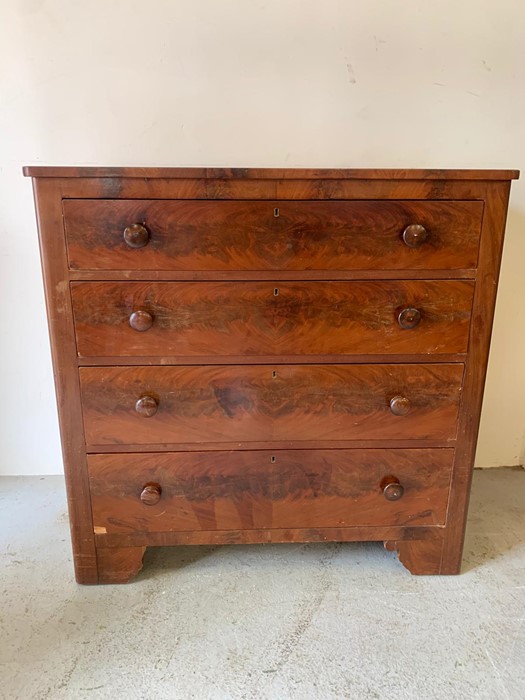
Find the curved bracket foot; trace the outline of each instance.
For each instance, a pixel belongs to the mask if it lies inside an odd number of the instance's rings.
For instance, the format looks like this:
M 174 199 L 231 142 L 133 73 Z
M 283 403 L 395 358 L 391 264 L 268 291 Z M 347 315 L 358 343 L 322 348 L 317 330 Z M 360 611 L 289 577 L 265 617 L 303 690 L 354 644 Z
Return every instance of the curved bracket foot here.
M 459 568 L 444 564 L 443 557 L 444 542 L 442 538 L 435 539 L 384 541 L 384 547 L 389 551 L 397 551 L 399 560 L 413 575 L 459 574 Z
M 137 575 L 142 568 L 142 560 L 146 547 L 109 547 L 107 548 L 97 548 L 98 583 L 107 584 L 127 583 Z

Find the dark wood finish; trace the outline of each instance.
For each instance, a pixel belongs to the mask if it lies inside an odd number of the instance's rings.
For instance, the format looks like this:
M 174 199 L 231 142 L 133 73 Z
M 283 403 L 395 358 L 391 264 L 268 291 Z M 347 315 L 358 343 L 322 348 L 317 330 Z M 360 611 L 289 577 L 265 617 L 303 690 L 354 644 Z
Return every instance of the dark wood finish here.
M 419 248 L 426 242 L 429 236 L 428 230 L 422 224 L 409 224 L 404 230 L 402 236 L 403 242 L 410 248 Z
M 409 307 L 401 310 L 398 316 L 398 322 L 400 327 L 405 330 L 412 330 L 417 327 L 420 323 L 422 318 L 422 311 L 417 308 Z M 427 315 L 426 311 L 424 311 L 425 315 Z
M 389 475 L 384 477 L 381 483 L 381 488 L 384 496 L 387 500 L 392 501 L 396 501 L 403 497 L 405 490 L 404 486 L 400 482 L 398 476 Z
M 340 363 L 342 359 L 349 364 L 374 363 L 378 364 L 391 363 L 397 364 L 425 362 L 431 360 L 445 363 L 464 362 L 467 353 L 440 353 L 438 357 L 434 355 L 390 354 L 357 354 L 342 356 L 338 354 L 312 355 L 286 355 L 286 362 L 290 364 L 333 364 Z M 78 358 L 78 366 L 109 366 L 174 365 L 184 365 L 188 363 L 188 357 L 173 355 L 145 356 L 95 356 Z M 244 365 L 256 363 L 261 364 L 272 364 L 284 360 L 273 355 L 261 355 L 256 357 L 232 355 L 232 356 L 220 356 L 220 364 Z M 191 356 L 191 363 L 201 365 L 217 364 L 218 359 L 216 355 Z
M 463 365 L 429 364 L 425 365 L 302 365 L 249 366 L 80 368 L 80 372 L 86 439 L 88 445 L 165 442 L 224 442 L 231 446 L 240 441 L 272 442 L 286 440 L 299 443 L 305 440 L 332 441 L 358 439 L 430 439 L 443 440 L 455 438 L 458 408 L 463 370 Z M 158 410 L 154 416 L 144 420 L 135 410 L 137 396 L 146 392 L 158 396 Z M 400 393 L 410 399 L 411 411 L 401 418 L 390 411 L 390 399 Z
M 443 528 L 434 526 L 391 526 L 365 526 L 330 528 L 277 528 L 271 529 L 190 531 L 148 532 L 136 532 L 112 534 L 97 532 L 95 538 L 97 546 L 111 548 L 122 548 L 138 546 L 200 545 L 205 544 L 222 545 L 274 543 L 337 542 L 352 542 L 361 541 L 378 542 L 408 540 L 429 540 L 442 537 Z
M 74 269 L 137 269 L 198 271 L 258 270 L 451 269 L 476 267 L 483 208 L 483 202 L 345 201 L 233 201 L 67 200 L 63 202 L 70 266 Z M 406 243 L 415 239 L 406 233 L 424 226 L 430 231 L 426 241 L 420 233 L 418 246 Z M 141 231 L 140 244 L 128 244 L 123 230 Z
M 139 573 L 142 568 L 142 562 L 145 546 L 131 546 L 119 548 L 107 548 L 98 546 L 97 549 L 97 556 L 99 577 L 97 582 L 101 584 L 116 584 L 127 583 L 131 580 Z
M 461 353 L 466 351 L 474 286 L 471 281 L 363 281 L 359 282 L 311 282 L 177 283 L 73 282 L 72 292 L 79 356 L 117 356 L 171 354 L 186 357 L 207 355 L 224 356 L 290 355 L 376 353 Z
M 413 575 L 420 575 L 455 574 L 459 573 L 459 569 L 447 564 L 443 559 L 443 539 L 440 537 L 433 537 L 433 539 L 385 541 L 385 549 L 397 552 L 400 561 Z
M 469 343 L 469 355 L 466 363 L 459 430 L 462 439 L 459 443 L 451 487 L 448 524 L 444 537 L 443 557 L 441 567 L 443 573 L 460 573 L 461 562 L 472 475 L 482 404 L 494 311 L 501 259 L 510 187 L 510 183 L 490 184 L 486 204 L 480 253 L 479 279 L 476 287 L 472 315 L 472 322 Z
M 192 442 L 185 441 L 154 443 L 156 442 L 138 443 L 89 444 L 85 447 L 89 453 L 117 453 L 181 451 L 212 451 L 228 449 L 237 450 L 252 450 L 267 449 L 268 441 L 243 440 L 230 443 L 220 441 Z M 401 448 L 444 448 L 453 447 L 456 443 L 456 438 L 437 439 L 433 438 L 425 439 L 412 438 L 396 439 L 388 438 L 382 439 L 351 439 L 334 441 L 314 439 L 297 441 L 291 440 L 273 440 L 271 446 L 275 449 L 315 449 L 326 448 L 328 444 L 339 449 L 350 448 L 390 447 Z
M 139 309 L 134 311 L 130 314 L 128 319 L 129 325 L 134 331 L 143 332 L 148 330 L 152 327 L 154 320 L 154 315 L 151 313 L 142 309 Z M 95 315 L 97 312 L 95 308 Z
M 135 531 L 161 532 L 175 530 L 195 531 L 278 528 L 299 528 L 307 521 L 312 528 L 395 525 L 444 525 L 454 450 L 371 450 L 279 451 L 141 454 L 127 455 L 92 455 L 88 457 L 95 529 L 108 534 Z M 405 486 L 403 500 L 394 504 L 385 499 L 383 481 L 392 469 Z M 146 481 L 158 483 L 162 488 L 162 497 L 145 507 L 141 492 Z
M 73 556 L 76 578 L 79 583 L 93 584 L 98 582 L 97 556 L 94 539 L 88 478 L 78 372 L 76 364 L 75 336 L 72 319 L 71 301 L 67 279 L 67 264 L 61 205 L 60 181 L 44 179 L 33 182 L 37 216 L 40 248 L 53 363 L 55 370 L 55 384 L 67 493 Z
M 156 414 L 158 409 L 158 399 L 150 395 L 146 395 L 141 397 L 136 401 L 135 405 L 135 409 L 137 413 L 142 417 L 150 417 Z
M 313 270 L 306 273 L 302 271 L 175 271 L 141 270 L 126 271 L 120 270 L 70 270 L 70 280 L 75 281 L 89 280 L 96 281 L 128 281 L 131 277 L 133 280 L 160 281 L 247 281 L 302 281 L 306 277 L 311 281 L 324 280 L 328 277 L 332 280 L 363 280 L 380 278 L 383 280 L 426 279 L 430 276 L 434 279 L 475 279 L 477 273 L 473 268 L 462 270 L 432 270 L 431 274 L 428 270 L 386 270 L 379 273 L 374 270 L 342 270 L 330 271 L 329 276 L 325 271 Z
M 87 178 L 137 178 L 141 179 L 160 178 L 176 179 L 180 178 L 197 179 L 205 178 L 218 179 L 238 179 L 242 180 L 257 179 L 282 180 L 289 179 L 337 179 L 396 180 L 400 179 L 417 180 L 501 180 L 518 179 L 519 170 L 477 169 L 354 169 L 312 168 L 214 168 L 196 167 L 190 168 L 170 167 L 107 167 L 58 166 L 33 166 L 23 167 L 23 175 L 32 177 Z
M 390 409 L 393 414 L 397 416 L 404 416 L 408 414 L 411 408 L 411 403 L 410 399 L 404 396 L 394 396 L 389 403 Z
M 123 240 L 128 247 L 134 249 L 139 249 L 148 244 L 150 238 L 150 234 L 147 228 L 143 225 L 136 223 L 128 225 L 124 230 L 123 235 Z M 405 234 L 402 235 L 405 239 Z
M 140 568 L 144 547 L 174 544 L 383 540 L 413 574 L 455 573 L 459 571 L 510 184 L 517 171 L 98 168 L 41 168 L 26 168 L 34 180 L 77 577 L 83 583 L 128 581 Z M 205 485 L 216 488 L 201 510 L 161 510 L 170 501 L 194 501 Z M 169 322 L 186 317 L 184 333 L 161 328 L 164 318 L 150 290 L 162 291 Z M 163 521 L 189 522 L 197 511 L 202 520 L 195 530 L 155 530 L 154 513 Z M 94 479 L 104 463 L 107 492 L 96 496 L 88 479 L 87 459 Z M 151 314 L 152 327 L 140 333 L 130 327 L 130 316 L 135 312 Z M 407 308 L 422 314 L 414 329 L 401 329 L 398 316 Z M 82 298 L 84 320 L 73 321 L 71 291 Z M 112 526 L 93 524 L 91 497 Z M 387 324 L 372 333 L 372 312 L 381 320 L 385 307 L 391 311 Z M 416 453 L 438 460 L 436 469 L 422 471 Z M 426 297 L 400 298 L 394 290 L 426 290 Z M 380 474 L 366 461 L 374 452 L 383 455 Z M 194 318 L 202 302 L 210 305 L 200 327 Z M 353 503 L 355 520 L 336 523 Z M 185 496 L 172 495 L 173 483 L 185 484 Z M 381 304 L 373 310 L 374 290 L 382 289 Z M 344 313 L 354 298 L 352 324 Z M 284 454 L 289 456 L 282 474 L 277 467 Z M 259 467 L 262 455 L 271 456 L 266 469 Z M 147 514 L 144 521 L 134 517 L 134 507 Z M 428 301 L 440 316 L 428 316 Z M 84 435 L 83 410 L 91 433 Z M 336 459 L 348 452 L 348 465 Z M 380 477 L 372 494 L 372 475 Z
M 63 200 L 74 199 L 182 199 L 289 200 L 376 200 L 427 200 L 436 201 L 485 200 L 490 182 L 474 180 L 430 180 L 334 179 L 283 179 L 279 180 L 261 179 L 236 179 L 130 178 L 61 178 L 60 183 Z
M 162 488 L 159 484 L 153 483 L 149 483 L 144 486 L 140 494 L 140 502 L 147 506 L 152 506 L 158 504 L 161 498 L 162 494 Z

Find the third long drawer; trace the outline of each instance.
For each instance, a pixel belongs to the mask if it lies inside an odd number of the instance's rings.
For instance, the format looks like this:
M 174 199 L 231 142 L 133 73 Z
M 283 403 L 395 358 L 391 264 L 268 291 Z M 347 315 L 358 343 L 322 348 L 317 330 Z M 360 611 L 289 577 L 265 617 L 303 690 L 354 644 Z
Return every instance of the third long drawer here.
M 239 444 L 325 441 L 329 443 L 351 440 L 428 440 L 447 441 L 455 438 L 463 371 L 463 364 L 292 365 L 99 367 L 80 368 L 80 374 L 86 441 L 89 446 L 117 445 L 180 444 L 197 446 L 210 443 L 236 448 Z

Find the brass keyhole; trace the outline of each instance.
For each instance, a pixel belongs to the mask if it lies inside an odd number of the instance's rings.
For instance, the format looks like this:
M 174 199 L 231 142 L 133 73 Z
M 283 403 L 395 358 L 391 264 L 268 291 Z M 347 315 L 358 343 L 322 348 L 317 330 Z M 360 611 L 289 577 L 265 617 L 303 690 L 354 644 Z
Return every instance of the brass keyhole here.
M 278 296 L 279 294 L 279 290 L 278 288 L 274 288 L 274 296 Z
M 275 207 L 277 208 L 274 208 L 274 217 L 279 217 L 280 213 L 280 212 L 279 208 Z

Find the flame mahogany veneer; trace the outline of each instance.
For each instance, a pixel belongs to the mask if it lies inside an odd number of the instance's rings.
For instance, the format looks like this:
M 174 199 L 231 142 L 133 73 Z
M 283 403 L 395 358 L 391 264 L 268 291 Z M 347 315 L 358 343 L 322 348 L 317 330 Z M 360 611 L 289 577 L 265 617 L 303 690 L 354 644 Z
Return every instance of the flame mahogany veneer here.
M 459 572 L 511 179 L 518 177 L 517 171 L 471 170 L 311 170 L 27 167 L 24 172 L 33 178 L 64 458 L 76 576 L 81 584 L 128 582 L 140 570 L 145 547 L 163 545 L 382 540 L 414 574 L 454 574 Z

